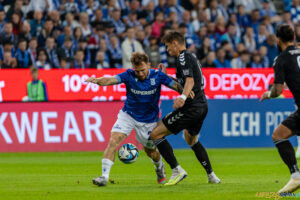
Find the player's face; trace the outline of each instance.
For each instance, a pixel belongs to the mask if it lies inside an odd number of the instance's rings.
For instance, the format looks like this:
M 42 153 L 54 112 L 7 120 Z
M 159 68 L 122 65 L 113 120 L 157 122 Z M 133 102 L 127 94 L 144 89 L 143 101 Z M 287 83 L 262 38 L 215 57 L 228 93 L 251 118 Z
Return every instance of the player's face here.
M 174 42 L 169 43 L 165 43 L 167 51 L 168 52 L 170 56 L 177 57 L 178 52 L 177 51 L 177 47 L 176 42 L 172 41 Z
M 138 66 L 134 66 L 135 75 L 136 75 L 138 79 L 142 81 L 146 79 L 148 75 L 149 71 L 149 64 L 147 64 L 143 62 L 141 62 L 143 63 Z

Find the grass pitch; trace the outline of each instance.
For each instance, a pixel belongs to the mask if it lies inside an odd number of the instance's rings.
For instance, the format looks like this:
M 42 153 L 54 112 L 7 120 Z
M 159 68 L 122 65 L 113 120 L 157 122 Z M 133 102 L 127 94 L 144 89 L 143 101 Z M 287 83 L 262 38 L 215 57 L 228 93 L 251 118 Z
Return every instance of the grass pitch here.
M 168 199 L 173 200 L 177 199 L 230 200 L 288 199 L 297 199 L 295 198 L 269 197 L 265 195 L 256 196 L 261 192 L 277 192 L 289 179 L 289 173 L 288 169 L 281 160 L 275 148 L 266 148 L 262 149 L 207 149 L 215 172 L 223 182 L 218 185 L 208 184 L 205 172 L 190 149 L 182 150 L 174 150 L 180 164 L 188 172 L 188 177 L 177 185 L 166 187 L 160 187 L 156 182 L 156 178 L 153 165 L 142 150 L 137 162 L 127 165 L 122 163 L 117 159 L 112 169 L 110 179 L 114 181 L 105 187 L 99 187 L 92 185 L 91 179 L 101 174 L 100 164 L 103 153 L 95 152 L 42 153 L 4 153 L 0 154 L 0 200 L 18 199 L 27 200 L 63 200 L 70 199 L 74 200 L 107 199 L 121 199 L 140 200 L 149 199 L 153 200 L 158 199 Z M 170 168 L 166 166 L 167 176 L 169 179 L 171 171 Z M 295 192 L 296 196 L 300 190 Z

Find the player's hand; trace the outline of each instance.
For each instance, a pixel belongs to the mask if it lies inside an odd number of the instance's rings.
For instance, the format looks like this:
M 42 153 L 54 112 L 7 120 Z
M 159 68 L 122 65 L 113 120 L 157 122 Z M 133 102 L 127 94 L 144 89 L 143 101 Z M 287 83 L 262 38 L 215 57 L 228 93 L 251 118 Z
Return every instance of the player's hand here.
M 173 108 L 176 109 L 183 107 L 185 103 L 184 99 L 181 97 L 177 97 L 174 101 Z
M 270 91 L 268 91 L 264 93 L 261 97 L 259 101 L 260 102 L 261 102 L 266 99 L 270 99 Z
M 192 91 L 191 91 L 188 97 L 189 98 L 194 99 L 195 95 L 196 94 Z
M 90 77 L 84 81 L 87 82 L 98 84 L 96 83 L 98 83 L 97 79 L 93 77 Z
M 158 66 L 158 70 L 159 68 L 162 72 L 166 74 L 167 73 L 165 65 L 162 63 L 161 62 Z

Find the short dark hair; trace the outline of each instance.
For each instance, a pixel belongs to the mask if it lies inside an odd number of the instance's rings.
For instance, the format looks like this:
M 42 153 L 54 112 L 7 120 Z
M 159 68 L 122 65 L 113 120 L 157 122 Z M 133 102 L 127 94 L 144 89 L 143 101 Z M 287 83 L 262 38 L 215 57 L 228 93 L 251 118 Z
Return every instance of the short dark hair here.
M 147 64 L 149 62 L 149 58 L 148 57 L 145 53 L 135 52 L 134 52 L 131 57 L 130 62 L 131 60 L 132 65 L 137 66 L 141 65 L 142 63 L 143 62 Z
M 280 39 L 281 41 L 285 43 L 288 42 L 293 42 L 294 40 L 295 35 L 294 31 L 291 26 L 287 24 L 282 24 L 284 25 L 279 25 L 276 30 L 276 37 Z
M 170 43 L 174 41 L 176 41 L 180 44 L 182 45 L 185 44 L 185 40 L 184 36 L 180 33 L 176 31 L 171 31 L 165 35 L 162 40 L 164 44 L 165 43 Z

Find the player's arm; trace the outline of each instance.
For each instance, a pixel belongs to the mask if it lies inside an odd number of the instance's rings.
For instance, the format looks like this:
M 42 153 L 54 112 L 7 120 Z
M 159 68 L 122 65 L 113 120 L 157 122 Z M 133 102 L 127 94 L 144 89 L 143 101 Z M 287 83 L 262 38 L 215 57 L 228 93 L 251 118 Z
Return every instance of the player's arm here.
M 262 101 L 266 99 L 276 98 L 276 97 L 280 96 L 283 90 L 284 85 L 282 84 L 274 84 L 274 85 L 271 89 L 271 90 L 264 93 L 261 98 L 260 101 Z
M 185 103 L 185 101 L 189 95 L 191 93 L 194 86 L 194 78 L 192 77 L 187 77 L 186 80 L 183 90 L 182 94 L 179 97 L 174 100 L 174 103 L 173 108 L 175 109 L 183 107 L 183 106 Z
M 274 84 L 270 91 L 265 92 L 260 99 L 260 102 L 266 99 L 269 99 L 278 97 L 282 93 L 284 85 L 285 79 L 285 75 L 284 64 L 285 66 L 284 59 L 281 57 L 276 57 L 274 63 L 274 74 L 275 72 L 274 79 Z
M 84 82 L 88 82 L 97 84 L 101 86 L 105 86 L 117 84 L 119 83 L 117 78 L 113 76 L 114 77 L 102 77 L 98 78 L 90 77 Z

